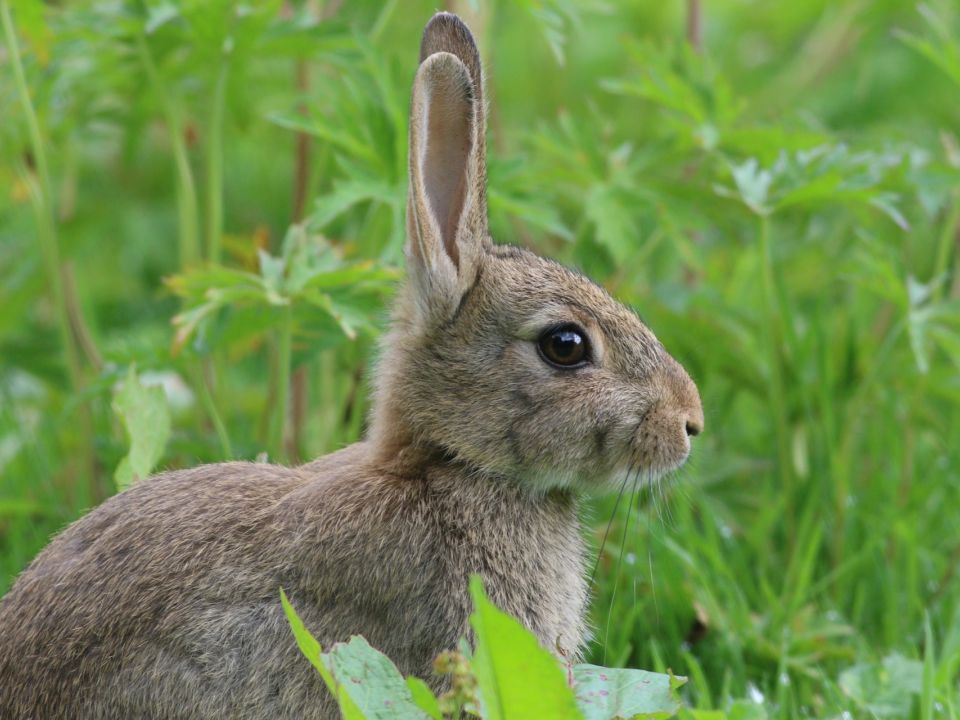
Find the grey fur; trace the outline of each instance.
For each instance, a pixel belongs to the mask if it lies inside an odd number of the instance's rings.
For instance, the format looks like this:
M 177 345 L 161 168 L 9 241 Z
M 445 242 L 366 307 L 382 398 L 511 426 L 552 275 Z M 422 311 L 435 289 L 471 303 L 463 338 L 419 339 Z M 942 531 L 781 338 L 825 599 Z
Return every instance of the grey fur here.
M 413 94 L 407 253 L 409 281 L 401 293 L 380 354 L 369 438 L 298 468 L 242 463 L 213 465 L 157 475 L 114 497 L 63 531 L 26 569 L 0 604 L 0 718 L 325 718 L 337 715 L 332 699 L 313 669 L 297 652 L 277 598 L 280 586 L 325 647 L 359 633 L 392 658 L 403 672 L 429 679 L 432 658 L 469 633 L 467 577 L 479 572 L 494 602 L 524 622 L 548 649 L 575 658 L 582 649 L 586 600 L 585 551 L 577 523 L 577 495 L 584 490 L 605 490 L 632 466 L 653 477 L 681 465 L 689 451 L 688 428 L 699 431 L 704 421 L 696 386 L 636 316 L 582 276 L 523 250 L 492 245 L 486 230 L 484 119 L 479 57 L 468 29 L 454 16 L 441 12 L 426 26 Z M 574 372 L 552 369 L 537 355 L 536 338 L 551 323 L 575 321 L 591 335 L 594 364 Z

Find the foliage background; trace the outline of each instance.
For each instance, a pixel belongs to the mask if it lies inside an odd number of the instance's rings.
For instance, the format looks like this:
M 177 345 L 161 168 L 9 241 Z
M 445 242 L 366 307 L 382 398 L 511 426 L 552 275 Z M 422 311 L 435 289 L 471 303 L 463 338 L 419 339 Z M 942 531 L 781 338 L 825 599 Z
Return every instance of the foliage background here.
M 708 423 L 681 478 L 657 490 L 593 500 L 586 527 L 599 548 L 591 661 L 690 674 L 684 697 L 700 716 L 887 716 L 957 717 L 960 658 L 960 277 L 957 245 L 960 214 L 960 11 L 953 2 L 916 5 L 896 0 L 603 2 L 457 2 L 480 40 L 488 73 L 491 225 L 495 239 L 531 247 L 582 268 L 637 310 L 700 384 Z M 435 7 L 427 2 L 238 3 L 216 0 L 38 3 L 1 0 L 6 30 L 0 62 L 0 593 L 56 530 L 158 461 L 163 469 L 261 454 L 289 463 L 336 449 L 362 433 L 370 359 L 402 253 L 407 105 L 420 31 Z M 146 389 L 126 383 L 132 366 Z

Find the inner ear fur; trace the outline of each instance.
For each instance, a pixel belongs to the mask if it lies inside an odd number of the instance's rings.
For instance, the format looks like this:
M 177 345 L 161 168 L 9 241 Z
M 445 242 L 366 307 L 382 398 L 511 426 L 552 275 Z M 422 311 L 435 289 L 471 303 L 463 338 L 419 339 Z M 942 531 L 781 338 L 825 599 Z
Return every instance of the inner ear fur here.
M 434 308 L 439 301 L 444 307 L 457 302 L 467 283 L 475 278 L 487 240 L 485 148 L 485 121 L 482 97 L 482 75 L 479 54 L 470 32 L 459 18 L 449 13 L 437 13 L 426 26 L 421 44 L 421 62 L 414 82 L 410 123 L 407 269 L 419 289 L 420 299 Z
M 461 264 L 457 237 L 461 219 L 469 203 L 468 186 L 472 179 L 469 164 L 474 145 L 475 127 L 474 121 L 475 109 L 471 80 L 465 67 L 455 56 L 445 52 L 432 54 L 421 66 L 415 92 L 420 95 L 412 122 L 417 124 L 412 131 L 416 138 L 411 148 L 415 165 L 412 170 L 418 177 L 413 178 L 425 200 L 428 212 L 439 233 L 443 248 L 456 268 Z

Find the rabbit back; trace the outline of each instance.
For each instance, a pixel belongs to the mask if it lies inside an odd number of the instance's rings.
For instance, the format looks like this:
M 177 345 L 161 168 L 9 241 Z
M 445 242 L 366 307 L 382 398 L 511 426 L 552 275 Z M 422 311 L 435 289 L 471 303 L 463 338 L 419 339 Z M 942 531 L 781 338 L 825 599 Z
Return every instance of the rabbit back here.
M 299 655 L 277 597 L 282 586 L 306 624 L 325 648 L 359 633 L 394 660 L 402 672 L 443 684 L 430 673 L 433 658 L 469 633 L 468 574 L 480 572 L 493 599 L 536 632 L 546 647 L 564 647 L 575 653 L 582 639 L 581 617 L 586 595 L 580 572 L 583 554 L 571 496 L 533 502 L 526 493 L 484 482 L 472 483 L 443 464 L 414 476 L 396 476 L 368 466 L 363 442 L 298 469 L 243 463 L 207 466 L 153 477 L 105 503 L 61 533 L 28 568 L 0 604 L 0 717 L 234 717 L 264 718 L 336 716 L 332 698 L 309 663 Z

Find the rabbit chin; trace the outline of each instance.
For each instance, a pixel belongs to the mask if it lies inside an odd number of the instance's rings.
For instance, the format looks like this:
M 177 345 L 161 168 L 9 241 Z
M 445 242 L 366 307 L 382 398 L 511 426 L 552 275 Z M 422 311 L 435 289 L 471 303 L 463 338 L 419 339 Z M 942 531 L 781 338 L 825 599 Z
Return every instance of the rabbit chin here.
M 585 469 L 557 468 L 537 468 L 524 474 L 522 480 L 524 484 L 540 492 L 546 493 L 556 490 L 569 490 L 589 495 L 603 495 L 618 492 L 627 484 L 652 486 L 680 467 L 685 459 L 667 466 L 647 466 L 623 463 L 610 470 L 598 472 L 596 467 Z

